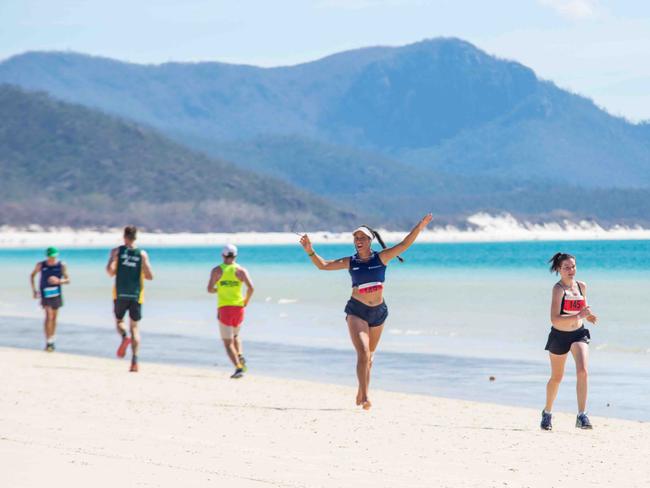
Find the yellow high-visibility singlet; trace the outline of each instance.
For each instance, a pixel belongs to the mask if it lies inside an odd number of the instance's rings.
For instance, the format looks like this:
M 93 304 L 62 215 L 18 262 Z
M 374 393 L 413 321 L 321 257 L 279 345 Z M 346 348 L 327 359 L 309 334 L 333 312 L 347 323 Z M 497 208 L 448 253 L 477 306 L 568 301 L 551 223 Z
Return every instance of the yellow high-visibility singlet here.
M 220 267 L 222 271 L 222 275 L 216 285 L 218 300 L 218 307 L 229 306 L 244 306 L 244 298 L 242 292 L 242 286 L 243 282 L 237 277 L 236 272 L 240 267 L 236 264 L 229 264 L 221 263 Z

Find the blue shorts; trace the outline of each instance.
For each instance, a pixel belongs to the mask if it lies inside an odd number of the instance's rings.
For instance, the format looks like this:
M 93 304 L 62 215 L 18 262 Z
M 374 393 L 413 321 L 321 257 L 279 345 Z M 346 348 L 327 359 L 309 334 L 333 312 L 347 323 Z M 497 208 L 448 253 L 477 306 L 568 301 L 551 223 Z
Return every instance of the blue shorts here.
M 351 298 L 347 303 L 344 311 L 348 315 L 352 315 L 366 321 L 370 327 L 379 326 L 383 324 L 388 316 L 388 309 L 386 303 L 384 302 L 376 306 L 369 306 L 354 298 Z

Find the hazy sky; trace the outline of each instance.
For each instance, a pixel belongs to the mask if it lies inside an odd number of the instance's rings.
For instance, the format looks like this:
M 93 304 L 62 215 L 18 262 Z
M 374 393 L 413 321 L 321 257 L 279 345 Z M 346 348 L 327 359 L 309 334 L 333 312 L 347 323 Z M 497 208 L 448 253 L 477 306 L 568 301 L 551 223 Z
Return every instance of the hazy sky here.
M 562 87 L 590 97 L 613 114 L 622 115 L 632 120 L 650 119 L 650 1 L 644 0 L 255 0 L 111 0 L 0 0 L 0 59 L 30 50 L 70 50 L 141 63 L 211 60 L 267 66 L 294 64 L 348 49 L 376 45 L 401 45 L 437 36 L 452 36 L 462 38 L 497 56 L 516 60 L 534 69 L 540 77 L 552 80 Z

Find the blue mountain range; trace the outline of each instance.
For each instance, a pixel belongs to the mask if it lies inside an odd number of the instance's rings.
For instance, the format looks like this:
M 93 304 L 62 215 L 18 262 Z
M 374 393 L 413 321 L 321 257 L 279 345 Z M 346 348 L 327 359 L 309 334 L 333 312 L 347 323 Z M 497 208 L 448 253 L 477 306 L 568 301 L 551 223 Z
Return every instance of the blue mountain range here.
M 295 66 L 268 68 L 212 62 L 139 65 L 75 53 L 31 52 L 0 62 L 0 83 L 12 84 L 150 126 L 179 143 L 258 174 L 272 176 L 356 213 L 400 227 L 413 219 L 410 215 L 431 209 L 444 220 L 455 220 L 479 210 L 510 213 L 532 219 L 591 218 L 604 222 L 645 222 L 650 182 L 650 124 L 634 124 L 605 112 L 588 99 L 561 89 L 519 63 L 492 57 L 471 44 L 455 38 L 436 38 L 401 47 L 373 47 L 345 52 Z

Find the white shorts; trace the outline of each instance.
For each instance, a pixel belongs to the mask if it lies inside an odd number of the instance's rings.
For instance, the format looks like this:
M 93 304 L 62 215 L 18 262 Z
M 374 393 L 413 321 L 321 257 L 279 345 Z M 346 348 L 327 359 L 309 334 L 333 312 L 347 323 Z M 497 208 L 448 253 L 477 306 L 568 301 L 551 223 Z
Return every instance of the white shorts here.
M 242 325 L 236 327 L 232 326 L 227 326 L 220 322 L 219 325 L 220 333 L 222 340 L 233 340 L 237 336 L 238 336 Z

